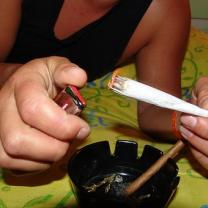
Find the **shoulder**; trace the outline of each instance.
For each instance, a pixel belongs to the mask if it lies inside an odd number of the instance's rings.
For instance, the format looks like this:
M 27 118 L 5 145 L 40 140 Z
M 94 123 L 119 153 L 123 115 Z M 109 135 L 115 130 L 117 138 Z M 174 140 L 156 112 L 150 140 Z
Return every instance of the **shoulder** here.
M 162 15 L 167 13 L 167 11 L 171 12 L 172 11 L 188 11 L 190 9 L 189 6 L 189 0 L 153 0 L 151 4 L 149 9 L 149 13 L 153 13 L 157 14 L 158 13 Z
M 186 31 L 188 32 L 190 25 L 190 19 L 191 21 L 190 13 L 189 0 L 153 0 L 151 4 L 137 28 L 136 33 L 146 37 L 146 41 L 149 41 L 161 31 L 173 32 Z
M 175 22 L 179 20 L 180 20 L 183 22 L 189 21 L 190 17 L 190 13 L 189 0 L 153 0 L 143 19 L 145 23 L 149 23 L 151 22 L 157 27 L 164 23 L 169 22 Z
M 0 3 L 0 11 L 5 13 L 6 12 L 12 9 L 16 9 L 16 10 L 20 9 L 21 5 L 23 0 L 14 0 L 16 1 L 12 0 L 1 0 Z

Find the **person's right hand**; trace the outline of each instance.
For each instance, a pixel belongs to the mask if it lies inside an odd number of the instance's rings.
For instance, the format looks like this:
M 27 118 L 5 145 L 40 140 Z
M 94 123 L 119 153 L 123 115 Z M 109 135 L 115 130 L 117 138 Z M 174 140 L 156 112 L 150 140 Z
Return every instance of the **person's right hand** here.
M 47 169 L 55 162 L 61 159 L 66 153 L 70 147 L 70 142 L 75 139 L 83 139 L 87 137 L 90 131 L 88 124 L 78 116 L 68 114 L 55 103 L 53 99 L 60 89 L 65 87 L 70 84 L 81 88 L 85 83 L 87 78 L 86 73 L 76 65 L 69 62 L 67 59 L 59 57 L 50 57 L 33 60 L 22 66 L 14 73 L 4 85 L 0 91 L 0 167 L 13 170 L 32 171 L 39 171 Z

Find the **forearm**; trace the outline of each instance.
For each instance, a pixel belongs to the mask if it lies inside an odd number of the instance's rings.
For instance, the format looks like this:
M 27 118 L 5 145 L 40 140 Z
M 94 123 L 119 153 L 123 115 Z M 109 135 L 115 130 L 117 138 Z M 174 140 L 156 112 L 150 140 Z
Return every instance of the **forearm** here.
M 139 125 L 140 129 L 153 138 L 166 140 L 173 141 L 177 139 L 173 131 L 173 111 L 171 110 L 166 109 L 151 105 L 147 105 L 145 109 L 141 112 L 138 105 L 138 115 Z M 176 124 L 176 128 L 178 128 L 179 124 L 179 113 L 178 113 L 175 120 Z
M 151 86 L 170 94 L 181 98 L 181 67 L 185 52 L 186 52 L 187 42 L 189 37 L 190 23 L 190 14 L 188 0 L 183 1 L 161 1 L 162 3 L 169 2 L 168 7 L 165 8 L 163 15 L 160 10 L 156 12 L 157 15 L 150 19 L 156 20 L 157 29 L 151 34 L 152 36 L 143 49 L 138 52 L 136 59 L 138 80 L 143 83 Z M 138 117 L 140 126 L 142 130 L 152 137 L 172 140 L 176 139 L 173 133 L 172 125 L 173 117 L 172 119 L 173 113 L 172 111 L 143 103 L 139 103 Z
M 8 78 L 22 65 L 20 64 L 14 64 L 4 63 L 0 63 L 0 88 L 1 88 Z

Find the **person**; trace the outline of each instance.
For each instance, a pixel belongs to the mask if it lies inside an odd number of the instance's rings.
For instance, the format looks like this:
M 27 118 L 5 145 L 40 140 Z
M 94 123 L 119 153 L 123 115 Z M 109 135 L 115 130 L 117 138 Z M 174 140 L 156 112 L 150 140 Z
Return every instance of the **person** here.
M 186 49 L 190 26 L 190 10 L 188 0 L 70 0 L 15 0 L 1 0 L 0 5 L 0 58 L 1 62 L 0 69 L 1 76 L 0 107 L 0 166 L 12 170 L 35 171 L 47 169 L 55 162 L 60 160 L 70 149 L 71 140 L 86 138 L 90 132 L 90 127 L 84 120 L 74 115 L 69 115 L 56 105 L 52 98 L 63 88 L 70 84 L 81 87 L 88 81 L 95 79 L 129 61 L 134 60 L 137 68 L 138 79 L 142 82 L 179 97 L 181 96 L 180 79 L 180 68 Z M 172 111 L 160 108 L 144 103 L 139 103 L 138 107 L 139 123 L 141 129 L 150 135 L 162 138 L 176 139 L 171 126 Z M 206 119 L 185 115 L 176 118 L 181 120 L 180 130 L 185 139 L 189 141 L 192 151 L 201 164 L 208 169 L 208 154 L 205 147 L 207 146 Z M 206 89 L 207 81 L 201 80 L 196 86 L 194 102 L 206 108 L 202 98 L 207 96 L 202 94 Z M 199 144 L 204 144 L 202 148 Z

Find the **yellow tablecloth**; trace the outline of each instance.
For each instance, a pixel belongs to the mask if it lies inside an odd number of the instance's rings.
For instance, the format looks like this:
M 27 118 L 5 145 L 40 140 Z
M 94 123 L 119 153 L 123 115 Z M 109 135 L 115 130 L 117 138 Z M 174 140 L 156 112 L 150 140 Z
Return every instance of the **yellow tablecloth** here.
M 108 139 L 113 150 L 116 140 L 121 139 L 136 140 L 139 145 L 139 153 L 140 155 L 145 144 L 149 144 L 156 147 L 165 152 L 171 147 L 171 144 L 163 143 L 150 139 L 140 132 L 138 130 L 136 114 L 136 102 L 132 100 L 117 95 L 106 88 L 106 84 L 111 76 L 111 73 L 91 83 L 81 91 L 87 101 L 88 105 L 83 115 L 90 124 L 92 128 L 92 132 L 88 139 L 83 143 L 78 146 L 81 147 L 87 144 Z M 75 197 L 70 186 L 69 180 L 66 169 L 67 159 L 65 159 L 48 171 L 37 175 L 21 177 L 15 177 L 0 168 L 0 208 L 62 208 L 66 207 L 77 208 Z M 179 175 L 181 179 L 176 193 L 169 205 L 169 208 L 208 208 L 208 180 L 201 175 L 195 168 L 196 163 L 190 160 L 185 150 L 176 161 L 179 167 Z M 204 74 L 208 74 L 208 35 L 192 28 L 189 45 L 184 61 L 182 69 L 182 87 L 184 98 L 190 97 L 190 90 L 198 77 Z M 135 77 L 135 70 L 134 65 L 129 65 L 121 69 L 121 74 L 133 78 Z

